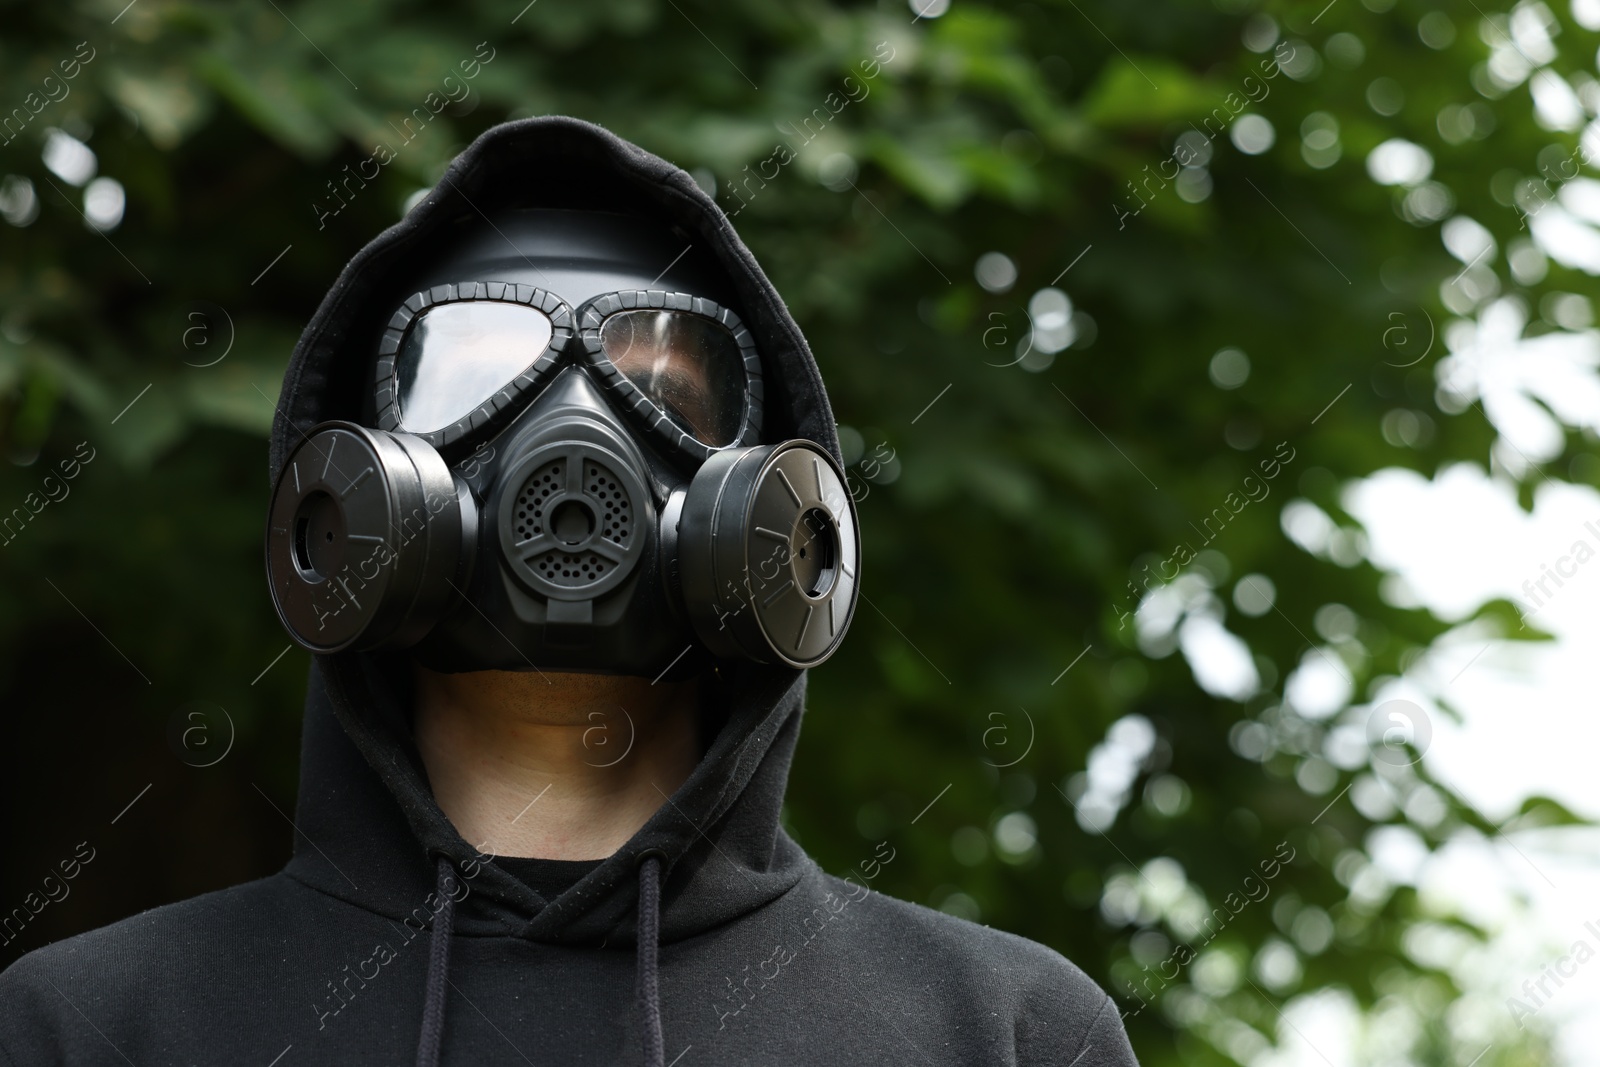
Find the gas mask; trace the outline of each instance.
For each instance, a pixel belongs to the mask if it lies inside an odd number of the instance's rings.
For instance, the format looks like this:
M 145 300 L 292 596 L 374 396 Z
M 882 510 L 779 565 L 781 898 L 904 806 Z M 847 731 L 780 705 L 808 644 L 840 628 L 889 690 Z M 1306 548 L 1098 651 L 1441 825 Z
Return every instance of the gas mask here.
M 470 228 L 395 297 L 376 336 L 348 338 L 372 368 L 365 418 L 311 427 L 288 457 L 268 508 L 267 564 L 274 605 L 293 639 L 311 651 L 400 650 L 435 671 L 558 670 L 663 677 L 702 669 L 709 659 L 813 667 L 834 653 L 851 621 L 859 580 L 860 551 L 855 507 L 833 456 L 807 439 L 762 443 L 762 359 L 756 340 L 740 319 L 714 265 L 681 237 L 647 220 L 587 211 L 515 211 Z

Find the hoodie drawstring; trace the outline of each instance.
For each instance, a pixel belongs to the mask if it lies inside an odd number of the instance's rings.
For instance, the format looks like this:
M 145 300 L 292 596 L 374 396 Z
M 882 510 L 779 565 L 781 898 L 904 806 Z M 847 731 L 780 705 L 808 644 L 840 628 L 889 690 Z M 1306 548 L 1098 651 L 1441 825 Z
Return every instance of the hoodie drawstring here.
M 447 991 L 450 941 L 453 933 L 454 898 L 451 894 L 453 870 L 450 860 L 441 856 L 438 860 L 436 891 L 441 906 L 434 922 L 430 944 L 423 1016 L 416 1061 L 417 1067 L 439 1067 Z
M 653 849 L 639 855 L 639 899 L 636 976 L 637 998 L 644 1067 L 664 1067 L 664 1045 L 659 994 L 659 971 L 660 883 L 663 853 Z M 447 992 L 450 942 L 453 931 L 454 899 L 452 895 L 453 867 L 448 859 L 439 857 L 436 890 L 441 906 L 434 922 L 430 944 L 423 1016 L 416 1061 L 417 1067 L 439 1067 Z
M 663 853 L 652 848 L 639 855 L 639 906 L 637 926 L 637 954 L 636 975 L 639 1022 L 644 1067 L 661 1067 L 664 1063 L 664 1043 L 660 1005 L 658 964 L 660 912 L 660 881 Z

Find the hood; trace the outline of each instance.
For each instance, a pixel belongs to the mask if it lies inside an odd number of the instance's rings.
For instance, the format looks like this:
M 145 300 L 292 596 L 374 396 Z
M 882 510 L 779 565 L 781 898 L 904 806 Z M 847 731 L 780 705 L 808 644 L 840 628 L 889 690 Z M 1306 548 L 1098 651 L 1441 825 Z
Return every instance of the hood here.
M 783 667 L 723 667 L 706 689 L 719 728 L 692 776 L 624 847 L 555 900 L 544 900 L 529 886 L 480 857 L 457 833 L 433 799 L 409 726 L 409 670 L 395 654 L 343 653 L 315 657 L 307 706 L 295 855 L 288 873 L 335 896 L 396 919 L 411 914 L 432 890 L 441 858 L 468 875 L 468 891 L 454 909 L 453 928 L 463 933 L 499 933 L 564 944 L 624 944 L 634 940 L 641 854 L 654 852 L 660 859 L 659 936 L 669 942 L 726 923 L 776 898 L 797 883 L 809 861 L 777 823 L 803 703 L 804 673 Z M 291 449 L 317 423 L 331 419 L 360 420 L 378 330 L 389 311 L 374 305 L 465 216 L 523 207 L 618 210 L 651 215 L 677 228 L 724 269 L 763 359 L 768 440 L 805 437 L 840 457 L 832 416 L 818 370 L 797 325 L 722 211 L 684 171 L 592 124 L 561 116 L 506 122 L 487 131 L 454 161 L 435 189 L 403 219 L 358 252 L 335 281 L 297 344 L 286 374 L 271 436 L 270 473 L 275 482 Z

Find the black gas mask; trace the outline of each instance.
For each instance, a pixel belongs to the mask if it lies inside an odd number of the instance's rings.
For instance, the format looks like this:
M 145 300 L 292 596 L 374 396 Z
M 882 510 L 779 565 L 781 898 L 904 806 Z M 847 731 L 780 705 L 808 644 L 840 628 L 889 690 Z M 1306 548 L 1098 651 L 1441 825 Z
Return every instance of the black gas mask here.
M 267 564 L 275 607 L 294 640 L 314 652 L 397 649 L 435 670 L 575 670 L 660 677 L 702 669 L 709 658 L 811 667 L 833 654 L 849 625 L 856 599 L 860 555 L 855 508 L 834 458 L 810 440 L 764 443 L 760 346 L 735 312 L 720 272 L 689 241 L 647 220 L 589 211 L 517 211 L 469 228 L 385 306 L 376 336 L 349 336 L 373 369 L 365 418 L 315 425 L 290 453 L 269 505 Z

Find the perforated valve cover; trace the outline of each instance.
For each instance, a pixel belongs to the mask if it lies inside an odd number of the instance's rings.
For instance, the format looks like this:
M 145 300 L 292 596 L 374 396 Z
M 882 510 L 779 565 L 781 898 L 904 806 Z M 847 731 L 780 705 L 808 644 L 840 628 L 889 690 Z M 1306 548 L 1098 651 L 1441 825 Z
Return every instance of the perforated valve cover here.
M 517 463 L 508 476 L 499 520 L 501 545 L 507 564 L 525 585 L 549 598 L 563 600 L 589 600 L 614 588 L 634 569 L 645 542 L 638 526 L 647 491 L 625 462 L 600 445 L 584 442 L 560 442 L 539 449 Z

